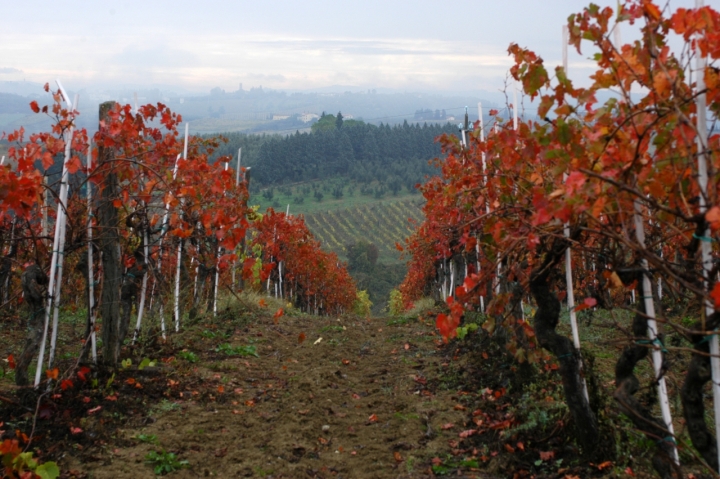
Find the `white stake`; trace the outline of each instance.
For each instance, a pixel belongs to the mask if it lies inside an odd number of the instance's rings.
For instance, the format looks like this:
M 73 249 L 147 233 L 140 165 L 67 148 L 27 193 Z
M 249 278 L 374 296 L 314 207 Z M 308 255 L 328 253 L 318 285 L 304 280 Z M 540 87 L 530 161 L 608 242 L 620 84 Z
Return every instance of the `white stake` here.
M 61 204 L 64 211 L 61 230 L 57 271 L 56 290 L 54 301 L 53 322 L 50 347 L 50 351 L 48 359 L 48 367 L 51 368 L 54 362 L 58 332 L 59 318 L 64 260 L 64 250 L 66 234 L 67 216 L 67 199 L 69 187 L 69 173 L 66 169 L 63 181 L 66 190 L 65 195 L 65 201 Z M 65 161 L 69 160 L 71 156 L 72 141 L 74 130 L 72 127 L 68 133 L 68 141 L 65 148 Z M 78 95 L 75 94 L 72 110 L 76 110 L 78 105 Z
M 706 114 L 707 108 L 704 75 L 706 67 L 706 59 L 698 49 L 696 53 L 696 68 L 697 72 L 696 89 L 698 93 L 696 97 L 697 125 L 698 173 L 698 178 L 700 190 L 700 213 L 704 214 L 707 208 L 708 174 L 706 160 L 707 139 L 708 135 Z M 717 334 L 712 334 L 710 338 L 710 355 L 716 438 L 720 438 L 720 346 Z M 709 286 L 709 274 L 712 269 L 711 242 L 704 239 L 710 237 L 711 232 L 708 227 L 701 242 L 701 250 L 703 270 L 706 292 Z M 706 318 L 712 315 L 715 311 L 711 302 L 706 300 L 705 309 Z M 696 0 L 696 8 L 703 8 L 703 0 Z M 720 464 L 720 448 L 717 448 L 719 464 Z
M 653 364 L 656 378 L 658 385 L 658 393 L 660 401 L 661 412 L 670 438 L 672 438 L 673 455 L 673 459 L 676 464 L 680 464 L 674 438 L 674 432 L 665 379 L 662 373 L 662 365 L 663 361 L 661 348 L 656 345 L 658 333 L 653 299 L 652 294 L 652 287 L 648 273 L 649 268 L 647 259 L 642 259 L 641 262 L 643 270 L 642 287 L 642 292 L 647 319 L 648 329 L 648 337 L 653 346 L 652 352 Z M 645 237 L 641 206 L 638 200 L 634 200 L 635 212 L 634 216 L 637 241 L 641 247 L 645 248 Z
M 62 253 L 60 247 L 62 228 L 65 217 L 65 211 L 64 207 L 67 201 L 68 187 L 67 177 L 68 179 L 67 164 L 69 157 L 69 150 L 73 131 L 72 127 L 68 134 L 64 161 L 61 176 L 61 182 L 53 245 L 51 260 L 48 290 L 50 293 L 46 306 L 44 325 L 35 377 L 34 386 L 37 387 L 41 381 L 42 373 L 44 369 L 44 358 L 50 319 L 50 315 L 53 307 L 53 299 L 60 299 L 55 297 L 57 269 Z M 72 104 L 64 92 L 58 80 L 58 85 L 69 108 L 72 108 Z
M 177 260 L 175 284 L 174 313 L 175 311 L 175 326 L 176 332 L 179 331 L 180 321 L 180 305 L 179 307 L 180 299 L 180 279 L 181 271 L 182 249 L 182 240 L 178 243 L 177 256 Z M 185 130 L 185 139 L 183 153 L 183 160 L 187 159 L 188 140 L 189 130 L 189 123 L 186 123 Z
M 143 232 L 144 254 L 145 270 L 143 278 L 140 301 L 138 308 L 136 327 L 134 333 L 132 342 L 135 343 L 138 337 L 140 332 L 145 305 L 149 272 L 148 270 L 149 264 L 148 260 L 149 256 L 149 239 L 147 230 L 143 224 L 144 231 Z
M 88 177 L 86 188 L 87 188 L 87 195 L 88 217 L 87 227 L 88 249 L 88 275 L 89 295 L 88 312 L 91 331 L 90 336 L 93 363 L 97 364 L 97 356 L 96 337 L 95 324 L 96 320 L 94 298 L 94 273 L 93 268 L 94 262 L 93 258 L 92 237 L 93 237 L 92 230 L 92 184 L 89 180 L 92 164 L 92 139 L 88 147 L 87 161 Z
M 233 261 L 232 274 L 232 287 L 234 292 L 236 285 L 236 279 L 237 257 L 237 247 L 235 253 Z M 242 148 L 239 148 L 238 153 L 238 159 L 236 173 L 236 187 L 238 187 L 240 182 L 241 162 L 241 158 Z
M 166 202 L 165 207 L 165 216 L 164 214 L 161 230 L 161 234 L 158 247 L 159 249 L 158 262 L 157 269 L 159 273 L 161 272 L 163 253 L 163 241 L 168 229 L 169 211 L 170 204 Z M 161 301 L 160 311 L 161 329 L 163 339 L 166 339 L 166 327 L 164 319 L 164 305 Z M 178 167 L 178 162 L 181 156 L 178 153 L 173 170 L 173 180 L 176 179 Z M 155 282 L 153 288 L 154 289 L 157 282 Z M 151 304 L 152 302 L 152 294 L 151 296 Z
M 217 251 L 217 255 L 215 277 L 214 289 L 213 312 L 215 317 L 217 314 L 217 303 L 219 280 L 219 275 L 220 259 L 222 252 L 222 248 L 218 246 Z M 227 171 L 230 163 L 225 163 L 225 171 Z

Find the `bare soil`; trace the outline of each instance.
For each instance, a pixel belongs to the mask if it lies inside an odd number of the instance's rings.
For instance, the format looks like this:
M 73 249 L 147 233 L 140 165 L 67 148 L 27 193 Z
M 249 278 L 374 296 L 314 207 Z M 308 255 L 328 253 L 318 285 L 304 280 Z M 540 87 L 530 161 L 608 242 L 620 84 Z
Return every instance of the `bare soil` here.
M 132 364 L 113 373 L 93 370 L 84 383 L 73 376 L 73 386 L 61 391 L 60 387 L 38 399 L 36 395 L 10 387 L 8 379 L 0 383 L 0 421 L 5 421 L 5 438 L 33 436 L 29 448 L 44 460 L 56 460 L 66 478 L 122 478 L 155 477 L 146 455 L 152 452 L 171 452 L 188 465 L 170 473 L 175 477 L 357 478 L 420 478 L 441 476 L 487 478 L 554 478 L 623 477 L 624 465 L 584 463 L 572 439 L 572 428 L 552 360 L 534 367 L 529 377 L 481 330 L 462 341 L 442 342 L 430 317 L 390 319 L 349 317 L 283 316 L 275 321 L 270 310 L 226 311 L 216 319 L 204 318 L 163 342 L 154 337 L 123 352 Z M 635 477 L 653 477 L 643 473 L 643 457 L 636 458 Z M 157 363 L 139 370 L 138 365 L 146 356 Z M 60 370 L 70 369 L 73 359 L 66 359 Z

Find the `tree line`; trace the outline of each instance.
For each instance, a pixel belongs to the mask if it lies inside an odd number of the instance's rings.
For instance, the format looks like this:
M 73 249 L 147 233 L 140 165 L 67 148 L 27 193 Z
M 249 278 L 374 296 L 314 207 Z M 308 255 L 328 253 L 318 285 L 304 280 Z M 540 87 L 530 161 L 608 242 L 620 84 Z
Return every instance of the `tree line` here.
M 435 168 L 427 161 L 440 155 L 440 146 L 434 140 L 443 133 L 454 133 L 457 128 L 449 123 L 442 125 L 410 124 L 406 121 L 401 125 L 392 126 L 388 124 L 374 125 L 355 120 L 343 120 L 340 113 L 336 115 L 323 115 L 310 133 L 297 132 L 284 138 L 267 137 L 260 147 L 256 165 L 253 165 L 253 180 L 262 185 L 273 185 L 346 176 L 364 184 L 376 181 L 382 183 L 398 182 L 411 190 L 428 175 L 436 174 Z

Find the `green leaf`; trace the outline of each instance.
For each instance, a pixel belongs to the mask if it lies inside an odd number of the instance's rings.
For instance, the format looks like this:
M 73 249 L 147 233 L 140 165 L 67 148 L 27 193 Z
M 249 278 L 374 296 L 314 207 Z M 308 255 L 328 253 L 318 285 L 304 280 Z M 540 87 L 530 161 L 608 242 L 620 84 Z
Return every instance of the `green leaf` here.
M 142 370 L 146 367 L 153 367 L 156 363 L 148 358 L 144 358 L 138 366 L 138 370 Z
M 128 358 L 128 359 L 123 360 L 121 363 L 122 368 L 125 369 L 129 368 L 132 364 L 132 360 Z
M 36 468 L 34 472 L 42 479 L 56 479 L 60 475 L 60 471 L 58 467 L 55 462 L 46 462 Z

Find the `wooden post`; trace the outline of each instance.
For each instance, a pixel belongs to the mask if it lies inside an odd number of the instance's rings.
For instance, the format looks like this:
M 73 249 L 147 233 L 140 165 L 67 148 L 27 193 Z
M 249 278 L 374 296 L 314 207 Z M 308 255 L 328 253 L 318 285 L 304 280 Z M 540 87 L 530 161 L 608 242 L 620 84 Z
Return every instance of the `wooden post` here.
M 94 294 L 94 273 L 93 269 L 94 261 L 93 257 L 92 230 L 93 217 L 92 212 L 92 184 L 89 180 L 90 173 L 92 166 L 92 142 L 88 147 L 87 162 L 88 174 L 88 178 L 86 186 L 87 190 L 87 196 L 88 218 L 87 222 L 88 262 L 88 321 L 90 328 L 91 353 L 93 359 L 93 363 L 97 364 L 97 353 L 95 324 L 96 320 Z
M 112 367 L 117 365 L 122 339 L 120 335 L 120 290 L 122 283 L 122 265 L 120 255 L 120 240 L 118 231 L 119 217 L 114 201 L 119 195 L 118 179 L 113 170 L 114 150 L 103 146 L 101 142 L 98 146 L 98 168 L 103 176 L 103 185 L 98 210 L 98 241 L 102 254 L 103 276 L 104 274 L 100 311 L 102 322 L 103 360 L 105 364 Z M 109 122 L 109 112 L 115 107 L 116 103 L 111 101 L 102 103 L 99 108 L 99 118 L 101 126 L 105 121 Z

